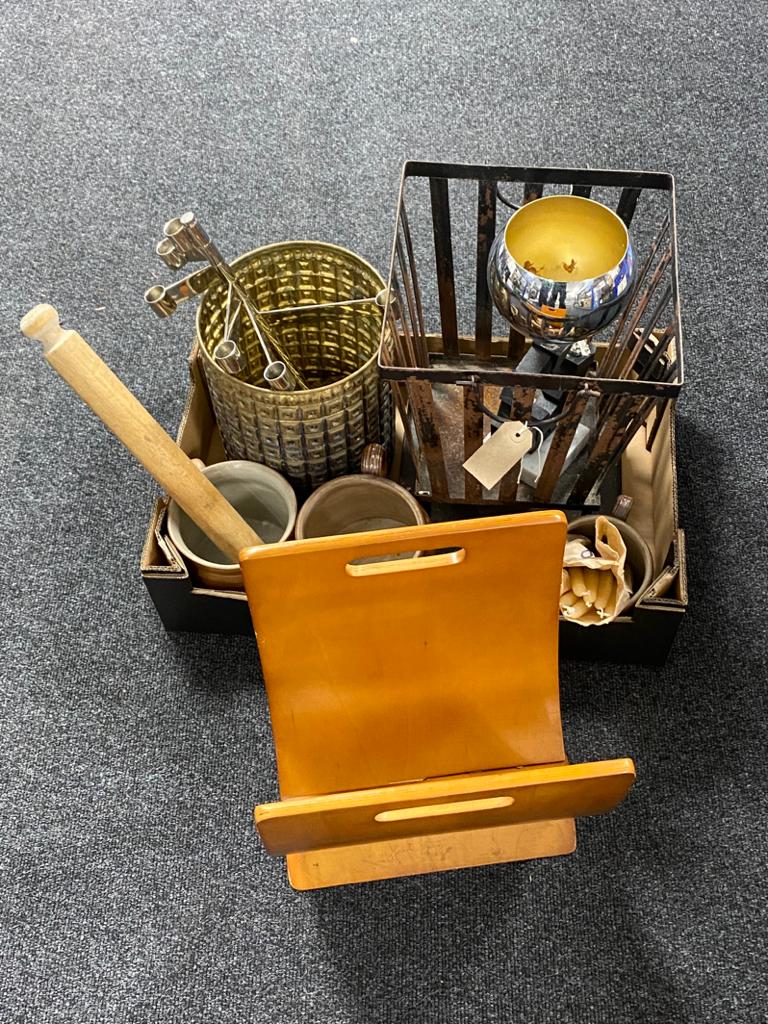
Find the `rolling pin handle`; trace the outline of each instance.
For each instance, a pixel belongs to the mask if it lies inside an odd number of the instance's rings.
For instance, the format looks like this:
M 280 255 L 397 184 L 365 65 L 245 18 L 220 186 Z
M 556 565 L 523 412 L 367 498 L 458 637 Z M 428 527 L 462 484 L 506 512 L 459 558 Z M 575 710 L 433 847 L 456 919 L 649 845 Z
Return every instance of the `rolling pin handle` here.
M 21 332 L 28 338 L 42 343 L 46 352 L 54 345 L 63 339 L 65 333 L 61 326 L 58 312 L 54 307 L 48 304 L 38 304 L 23 317 L 20 323 Z

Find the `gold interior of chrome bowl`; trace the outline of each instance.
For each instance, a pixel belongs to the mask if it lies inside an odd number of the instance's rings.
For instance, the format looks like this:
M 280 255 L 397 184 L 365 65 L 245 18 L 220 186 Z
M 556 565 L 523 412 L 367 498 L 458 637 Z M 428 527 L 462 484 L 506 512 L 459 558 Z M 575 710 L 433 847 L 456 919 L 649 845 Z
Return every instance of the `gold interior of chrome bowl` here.
M 373 297 L 385 287 L 380 275 L 360 257 L 340 247 L 317 242 L 287 242 L 266 246 L 243 255 L 231 264 L 239 281 L 310 388 L 319 388 L 341 380 L 358 370 L 377 354 L 381 327 L 382 309 L 374 302 L 362 305 L 315 308 L 280 314 L 268 311 Z M 223 338 L 228 288 L 218 280 L 208 290 L 198 310 L 198 338 L 211 366 L 216 368 L 212 358 L 213 350 Z M 262 349 L 246 315 L 241 313 L 237 330 L 233 335 L 246 361 L 247 369 L 242 378 L 259 388 L 270 390 L 263 378 L 265 361 Z
M 606 206 L 586 198 L 567 195 L 552 195 L 530 202 L 513 214 L 505 228 L 505 243 L 510 254 L 517 263 L 538 276 L 564 282 L 587 280 L 606 273 L 618 265 L 625 255 L 629 241 L 627 229 L 622 220 Z

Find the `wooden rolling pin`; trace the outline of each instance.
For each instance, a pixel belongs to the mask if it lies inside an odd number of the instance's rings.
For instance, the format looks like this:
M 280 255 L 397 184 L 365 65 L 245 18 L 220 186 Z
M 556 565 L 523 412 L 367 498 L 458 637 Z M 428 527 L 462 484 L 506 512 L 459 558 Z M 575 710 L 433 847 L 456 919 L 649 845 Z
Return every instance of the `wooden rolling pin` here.
M 24 335 L 42 343 L 46 360 L 75 391 L 221 551 L 235 564 L 241 549 L 263 544 L 258 535 L 187 456 L 79 334 L 61 327 L 58 313 L 51 305 L 40 304 L 33 308 L 22 318 L 20 326 Z

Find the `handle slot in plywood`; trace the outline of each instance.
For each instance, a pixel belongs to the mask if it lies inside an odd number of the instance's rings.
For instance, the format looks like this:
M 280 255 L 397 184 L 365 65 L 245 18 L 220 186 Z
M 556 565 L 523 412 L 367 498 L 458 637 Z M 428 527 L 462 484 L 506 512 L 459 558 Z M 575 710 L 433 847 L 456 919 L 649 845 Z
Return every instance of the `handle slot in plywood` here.
M 366 556 L 365 560 L 353 561 L 346 564 L 345 570 L 348 575 L 354 577 L 370 576 L 423 570 L 458 565 L 464 560 L 466 553 L 465 548 L 456 548 L 449 550 L 444 550 L 434 554 L 428 552 L 420 556 L 397 559 L 397 554 L 403 554 L 407 553 L 384 554 L 376 556 Z M 376 562 L 375 558 L 382 559 Z
M 500 796 L 481 799 L 460 801 L 447 803 L 405 807 L 381 812 L 375 815 L 375 821 L 380 822 L 391 822 L 409 820 L 453 814 L 467 813 L 498 809 L 511 806 L 514 802 L 514 798 L 510 796 Z

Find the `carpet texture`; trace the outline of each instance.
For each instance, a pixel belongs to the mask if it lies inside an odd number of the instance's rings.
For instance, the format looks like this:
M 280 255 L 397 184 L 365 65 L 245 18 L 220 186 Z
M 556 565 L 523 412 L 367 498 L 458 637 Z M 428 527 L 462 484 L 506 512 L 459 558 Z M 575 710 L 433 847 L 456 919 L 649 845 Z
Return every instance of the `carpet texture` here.
M 766 528 L 765 230 L 768 212 L 765 140 L 767 32 L 765 3 L 542 3 L 335 2 L 226 3 L 6 2 L 0 58 L 0 228 L 3 256 L 0 439 L 3 614 L 0 765 L 0 1020 L 4 1022 L 457 1022 L 633 1024 L 765 1021 L 767 1012 L 765 780 Z M 664 669 L 564 663 L 561 670 L 566 743 L 573 760 L 631 755 L 639 778 L 630 799 L 612 816 L 582 822 L 575 856 L 300 895 L 288 888 L 281 862 L 267 858 L 250 823 L 252 804 L 277 794 L 267 708 L 253 640 L 165 634 L 138 574 L 138 560 L 155 486 L 18 334 L 18 317 L 37 301 L 52 301 L 172 432 L 183 408 L 194 310 L 161 324 L 142 307 L 147 285 L 172 279 L 151 251 L 164 219 L 192 207 L 230 255 L 282 238 L 320 238 L 347 246 L 386 268 L 400 165 L 406 157 L 512 164 L 657 168 L 677 175 L 682 294 L 689 380 L 679 407 L 681 514 L 689 542 L 691 609 Z

